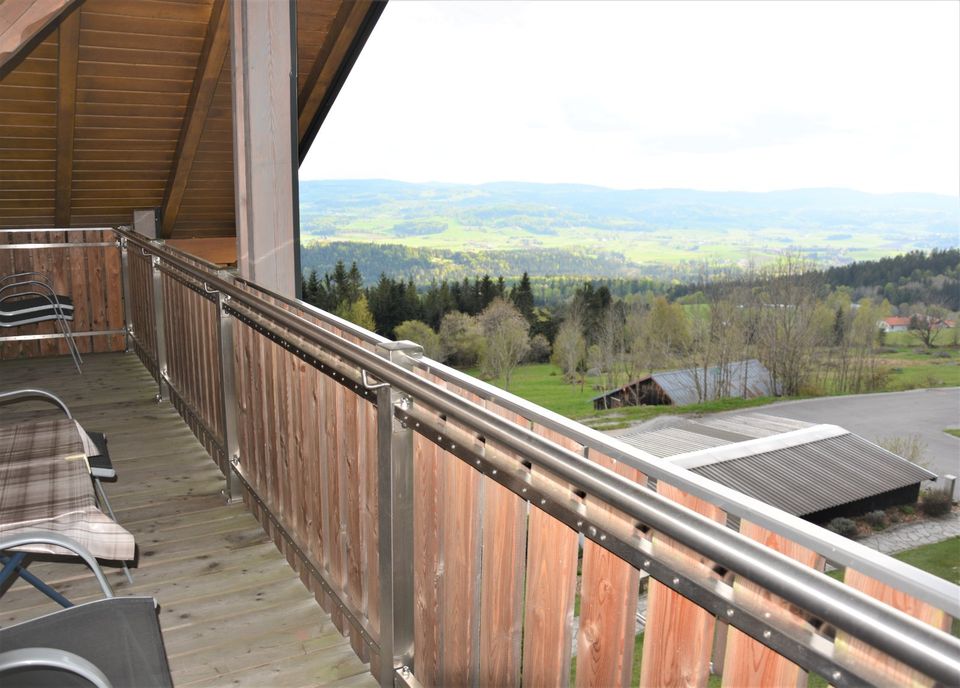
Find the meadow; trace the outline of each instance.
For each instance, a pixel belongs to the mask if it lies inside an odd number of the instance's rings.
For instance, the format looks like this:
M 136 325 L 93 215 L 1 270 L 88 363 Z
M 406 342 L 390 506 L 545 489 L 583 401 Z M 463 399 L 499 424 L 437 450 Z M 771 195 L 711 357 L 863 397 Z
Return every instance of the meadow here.
M 756 399 L 724 399 L 706 403 L 686 406 L 645 406 L 595 411 L 591 400 L 605 391 L 603 378 L 597 377 L 586 377 L 582 385 L 566 383 L 559 367 L 549 363 L 521 365 L 512 373 L 510 392 L 562 415 L 600 429 L 614 429 L 665 414 L 701 414 L 757 407 L 785 399 L 774 397 L 763 397 Z M 877 358 L 889 371 L 882 391 L 894 392 L 926 387 L 960 386 L 960 349 L 954 346 L 936 348 L 927 350 L 915 343 L 907 333 L 893 333 L 887 337 L 884 353 L 878 353 Z M 488 379 L 491 384 L 503 387 L 503 379 Z M 481 376 L 478 368 L 465 371 L 472 375 Z

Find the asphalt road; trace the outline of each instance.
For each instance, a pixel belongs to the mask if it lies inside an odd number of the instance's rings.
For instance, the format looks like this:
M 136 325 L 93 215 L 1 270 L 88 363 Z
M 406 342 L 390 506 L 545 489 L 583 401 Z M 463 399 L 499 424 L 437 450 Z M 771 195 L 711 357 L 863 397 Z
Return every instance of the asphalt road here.
M 960 387 L 912 390 L 903 392 L 830 397 L 776 403 L 754 409 L 753 411 L 803 421 L 838 425 L 872 442 L 889 437 L 903 437 L 918 434 L 926 444 L 926 464 L 930 470 L 941 475 L 952 474 L 960 477 L 960 439 L 942 431 L 946 428 L 960 428 Z M 752 411 L 740 411 L 723 414 L 734 415 Z M 954 497 L 960 496 L 960 483 Z

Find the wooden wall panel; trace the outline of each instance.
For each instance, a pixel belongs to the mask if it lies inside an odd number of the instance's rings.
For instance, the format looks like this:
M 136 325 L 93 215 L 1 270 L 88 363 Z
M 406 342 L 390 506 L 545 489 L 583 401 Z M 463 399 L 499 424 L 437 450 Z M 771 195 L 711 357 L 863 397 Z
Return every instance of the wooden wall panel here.
M 36 271 L 44 273 L 52 283 L 57 293 L 69 296 L 74 300 L 74 320 L 68 323 L 72 332 L 99 332 L 123 330 L 125 325 L 122 304 L 122 286 L 120 276 L 120 250 L 114 246 L 96 246 L 91 244 L 116 241 L 113 231 L 91 231 L 82 232 L 0 232 L 0 277 L 20 272 Z M 67 344 L 61 339 L 15 342 L 0 342 L 1 359 L 68 354 Z M 97 351 L 123 351 L 125 344 L 123 335 L 76 336 L 77 346 L 82 353 Z M 0 337 L 60 334 L 60 329 L 55 322 L 50 321 L 13 328 L 0 328 Z M 69 244 L 69 246 L 30 249 L 3 248 L 9 244 Z

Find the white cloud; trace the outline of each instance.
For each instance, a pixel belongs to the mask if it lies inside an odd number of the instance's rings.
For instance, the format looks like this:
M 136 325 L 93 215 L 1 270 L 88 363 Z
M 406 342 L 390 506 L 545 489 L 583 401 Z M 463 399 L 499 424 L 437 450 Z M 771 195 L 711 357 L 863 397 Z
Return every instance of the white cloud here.
M 624 188 L 678 187 L 755 190 L 838 185 L 876 192 L 907 191 L 960 192 L 960 3 L 932 2 L 703 3 L 603 2 L 394 2 L 388 5 L 301 168 L 301 178 L 380 178 L 474 182 L 502 180 L 583 182 Z

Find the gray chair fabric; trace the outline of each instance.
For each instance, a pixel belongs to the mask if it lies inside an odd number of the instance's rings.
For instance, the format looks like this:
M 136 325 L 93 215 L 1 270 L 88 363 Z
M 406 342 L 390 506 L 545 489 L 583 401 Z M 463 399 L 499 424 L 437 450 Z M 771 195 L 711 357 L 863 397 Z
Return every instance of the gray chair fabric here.
M 162 639 L 156 605 L 151 597 L 112 597 L 68 608 L 0 630 L 0 653 L 29 648 L 47 648 L 66 651 L 87 660 L 100 670 L 115 688 L 167 688 L 173 685 Z M 10 671 L 0 676 L 0 685 L 12 688 L 65 687 L 81 686 L 87 688 L 92 684 L 76 675 L 50 668 L 27 668 Z

